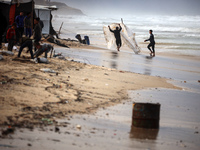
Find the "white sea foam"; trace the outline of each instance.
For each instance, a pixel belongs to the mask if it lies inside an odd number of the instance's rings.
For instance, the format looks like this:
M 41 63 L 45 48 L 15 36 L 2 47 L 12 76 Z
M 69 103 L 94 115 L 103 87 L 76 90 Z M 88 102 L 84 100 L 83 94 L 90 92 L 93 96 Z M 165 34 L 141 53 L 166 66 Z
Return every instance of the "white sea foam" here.
M 156 42 L 157 43 L 164 43 L 160 45 L 162 48 L 184 50 L 188 50 L 188 48 L 195 50 L 200 50 L 200 28 L 199 24 L 200 20 L 200 16 L 125 16 L 123 19 L 125 24 L 134 32 L 136 33 L 136 38 L 139 38 L 138 42 L 142 42 L 145 39 L 149 37 L 148 30 L 153 29 Z M 63 37 L 68 38 L 66 37 L 74 38 L 76 34 L 88 35 L 91 38 L 97 38 L 93 41 L 101 40 L 105 40 L 104 39 L 102 28 L 104 25 L 108 25 L 112 23 L 120 23 L 122 18 L 108 18 L 104 17 L 84 16 L 74 16 L 56 15 L 53 20 L 54 29 L 59 30 L 62 21 L 64 22 L 63 27 L 61 32 Z M 170 45 L 166 47 L 166 44 Z

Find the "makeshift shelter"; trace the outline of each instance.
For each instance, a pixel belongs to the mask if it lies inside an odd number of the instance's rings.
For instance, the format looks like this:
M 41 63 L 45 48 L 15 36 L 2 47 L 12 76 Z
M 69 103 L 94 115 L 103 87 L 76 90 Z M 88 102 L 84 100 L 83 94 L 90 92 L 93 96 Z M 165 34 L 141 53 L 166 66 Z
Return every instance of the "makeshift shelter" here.
M 15 18 L 18 14 L 19 15 L 20 12 L 24 12 L 25 14 L 29 12 L 33 12 L 34 10 L 34 1 L 32 0 L 0 0 L 0 12 L 6 17 L 7 21 L 9 24 L 10 26 L 13 22 L 14 24 Z
M 15 21 L 15 17 L 21 12 L 24 12 L 24 14 L 31 12 L 32 16 L 32 19 L 37 16 L 38 17 L 43 21 L 44 27 L 42 31 L 43 34 L 51 34 L 55 32 L 53 29 L 51 22 L 52 17 L 51 14 L 51 10 L 55 10 L 58 8 L 55 6 L 47 6 L 35 5 L 34 0 L 0 0 L 0 14 L 7 19 L 6 20 L 7 25 L 11 25 Z M 32 29 L 33 27 L 33 20 L 32 22 Z
M 42 33 L 45 34 L 50 34 L 51 22 L 51 11 L 57 9 L 57 7 L 55 6 L 49 6 L 39 5 L 35 5 L 35 15 L 40 18 L 41 21 L 43 22 L 44 26 L 42 29 Z

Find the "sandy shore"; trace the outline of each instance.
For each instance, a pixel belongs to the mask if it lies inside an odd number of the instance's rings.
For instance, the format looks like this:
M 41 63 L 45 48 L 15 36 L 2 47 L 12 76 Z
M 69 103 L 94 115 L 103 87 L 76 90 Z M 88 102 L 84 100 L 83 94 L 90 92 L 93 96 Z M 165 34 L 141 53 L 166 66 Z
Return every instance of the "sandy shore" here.
M 116 104 L 127 98 L 127 90 L 136 90 L 148 88 L 150 87 L 155 88 L 159 87 L 176 89 L 177 87 L 167 82 L 166 79 L 127 72 L 84 64 L 68 60 L 61 60 L 54 58 L 49 59 L 50 63 L 48 64 L 42 64 L 40 63 L 36 64 L 33 62 L 29 61 L 29 55 L 24 52 L 22 54 L 22 58 L 17 58 L 17 51 L 14 56 L 8 56 L 4 55 L 4 60 L 0 61 L 0 101 L 1 105 L 0 114 L 1 119 L 0 122 L 1 125 L 7 125 L 32 128 L 36 125 L 52 124 L 56 122 L 54 119 L 66 117 L 72 114 L 77 113 L 81 114 L 93 112 L 99 108 L 105 107 Z M 41 70 L 43 68 L 48 68 L 54 71 L 54 73 L 45 72 Z M 50 119 L 50 122 L 45 122 L 44 119 Z

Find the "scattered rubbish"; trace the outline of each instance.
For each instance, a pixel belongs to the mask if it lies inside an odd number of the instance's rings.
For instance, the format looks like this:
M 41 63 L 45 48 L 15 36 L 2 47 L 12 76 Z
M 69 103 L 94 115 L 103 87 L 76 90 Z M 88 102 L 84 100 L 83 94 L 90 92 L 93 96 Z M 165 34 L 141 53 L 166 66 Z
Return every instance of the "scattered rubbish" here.
M 132 121 L 132 126 L 137 127 L 152 129 L 158 129 L 159 127 L 160 111 L 160 105 L 159 103 L 155 104 L 151 103 L 133 103 Z
M 46 58 L 35 58 L 34 61 L 36 63 L 49 63 L 48 59 Z
M 197 131 L 195 132 L 193 133 L 195 134 L 199 134 L 199 132 Z
M 0 56 L 0 60 L 3 60 L 3 56 L 1 54 Z
M 46 118 L 42 118 L 43 123 L 49 124 L 47 125 L 53 124 L 53 121 L 50 119 Z
M 32 146 L 32 144 L 28 143 L 27 146 Z
M 186 81 L 183 82 L 186 83 Z
M 200 83 L 200 80 L 197 81 Z
M 67 59 L 63 56 L 57 56 L 56 58 L 63 60 L 65 60 Z
M 57 73 L 55 71 L 49 68 L 43 68 L 39 70 L 42 70 L 40 71 L 51 73 Z
M 2 135 L 6 136 L 6 135 L 14 133 L 15 130 L 16 129 L 9 126 L 7 129 L 2 131 Z
M 13 46 L 13 50 L 17 51 L 18 52 L 19 51 L 17 47 L 15 46 Z
M 8 82 L 6 81 L 1 81 L 0 84 L 6 84 Z
M 13 146 L 4 144 L 0 144 L 0 147 L 13 148 L 17 147 L 15 146 Z
M 77 125 L 76 128 L 80 130 L 81 129 L 81 125 Z
M 54 49 L 54 53 L 53 57 L 63 56 L 62 55 L 62 53 L 55 53 L 55 51 Z
M 55 127 L 55 132 L 59 132 L 61 130 L 57 127 Z
M 8 47 L 8 43 L 5 43 L 5 47 Z
M 0 53 L 7 55 L 14 55 L 14 53 L 10 51 L 2 50 L 0 50 Z
M 49 139 L 47 140 L 51 140 L 55 142 L 60 142 L 60 140 L 54 139 Z

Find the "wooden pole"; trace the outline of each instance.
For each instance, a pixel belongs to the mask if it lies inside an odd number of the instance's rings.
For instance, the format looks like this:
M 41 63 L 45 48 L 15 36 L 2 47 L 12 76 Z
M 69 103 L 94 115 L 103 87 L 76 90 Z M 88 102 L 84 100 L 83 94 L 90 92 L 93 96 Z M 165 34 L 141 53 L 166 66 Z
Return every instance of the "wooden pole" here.
M 31 29 L 33 34 L 34 19 L 34 14 L 35 10 L 33 9 L 35 9 L 34 4 L 35 6 L 35 2 L 32 0 L 32 6 L 31 19 Z
M 59 30 L 58 34 L 60 34 L 61 29 L 63 25 L 63 21 Z

